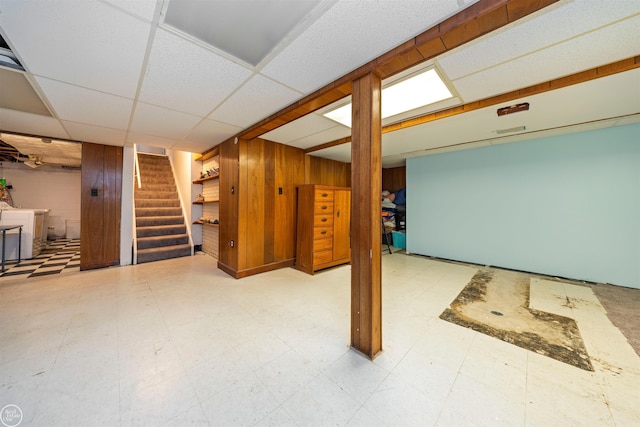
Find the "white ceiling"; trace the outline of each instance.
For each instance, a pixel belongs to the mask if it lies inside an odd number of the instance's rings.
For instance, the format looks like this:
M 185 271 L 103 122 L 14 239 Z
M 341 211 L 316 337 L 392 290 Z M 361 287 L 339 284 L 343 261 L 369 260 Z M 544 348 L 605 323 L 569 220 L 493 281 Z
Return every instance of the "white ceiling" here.
M 307 0 L 307 14 L 295 24 L 287 18 L 287 3 L 292 0 L 244 0 L 241 7 L 229 7 L 228 1 L 168 0 L 4 0 L 0 6 L 0 32 L 27 71 L 22 73 L 51 112 L 51 116 L 0 107 L 0 130 L 19 133 L 123 146 L 141 144 L 201 153 L 469 6 L 475 0 Z M 384 120 L 387 124 L 406 117 L 500 94 L 627 58 L 640 55 L 640 0 L 565 0 L 446 53 L 424 65 L 435 66 L 457 96 L 443 103 Z M 528 112 L 497 118 L 496 106 L 383 135 L 383 162 L 386 167 L 401 164 L 405 157 L 434 152 L 448 146 L 468 147 L 581 129 L 580 124 L 595 121 L 605 126 L 637 122 L 640 111 L 640 77 L 638 69 L 508 103 L 529 102 L 532 108 Z M 167 11 L 187 11 L 206 4 L 207 12 L 192 11 L 194 34 L 203 26 L 195 20 L 225 10 L 228 20 L 280 30 L 258 54 L 251 50 L 251 38 L 220 39 L 216 48 L 165 23 Z M 326 108 L 262 135 L 266 138 L 305 149 L 350 135 L 351 130 L 322 116 Z M 349 161 L 349 143 L 312 154 Z M 525 135 L 497 139 L 494 130 L 526 125 Z M 231 55 L 234 47 L 254 55 L 251 64 Z M 259 6 L 265 13 L 250 13 Z

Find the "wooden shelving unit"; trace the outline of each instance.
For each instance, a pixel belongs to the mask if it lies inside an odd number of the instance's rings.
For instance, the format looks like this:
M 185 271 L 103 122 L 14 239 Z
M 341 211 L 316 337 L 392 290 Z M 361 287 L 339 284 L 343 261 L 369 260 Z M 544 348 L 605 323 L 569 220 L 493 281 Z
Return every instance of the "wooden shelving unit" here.
M 193 205 L 198 205 L 202 206 L 202 212 L 197 214 L 196 218 L 204 218 L 212 221 L 219 218 L 219 201 L 220 170 L 216 173 L 193 180 L 193 184 L 198 184 L 202 186 L 202 192 L 200 197 L 205 199 L 193 201 Z M 195 220 L 193 224 L 202 226 L 200 229 L 202 233 L 202 250 L 206 253 L 216 258 L 218 257 L 219 243 L 219 224 L 215 224 L 210 222 L 204 222 L 200 220 Z M 212 171 L 219 167 L 219 150 L 217 147 L 201 155 L 194 158 L 194 160 L 202 162 L 202 171 Z

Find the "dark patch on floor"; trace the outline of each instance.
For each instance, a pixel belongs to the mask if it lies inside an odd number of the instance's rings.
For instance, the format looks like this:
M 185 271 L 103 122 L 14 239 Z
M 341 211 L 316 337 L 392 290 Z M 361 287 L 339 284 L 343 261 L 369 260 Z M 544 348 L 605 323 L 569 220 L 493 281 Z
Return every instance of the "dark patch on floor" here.
M 573 319 L 555 314 L 539 311 L 529 307 L 529 276 L 519 273 L 501 271 L 499 283 L 493 281 L 496 269 L 486 268 L 478 271 L 448 308 L 439 316 L 442 319 L 552 358 L 588 371 L 594 371 L 577 325 Z M 484 310 L 484 304 L 491 299 L 500 305 L 501 293 L 509 296 L 506 302 L 507 306 L 500 310 Z M 492 315 L 490 311 L 496 311 L 502 315 Z M 493 290 L 493 297 L 486 296 Z M 501 285 L 509 289 L 497 289 Z

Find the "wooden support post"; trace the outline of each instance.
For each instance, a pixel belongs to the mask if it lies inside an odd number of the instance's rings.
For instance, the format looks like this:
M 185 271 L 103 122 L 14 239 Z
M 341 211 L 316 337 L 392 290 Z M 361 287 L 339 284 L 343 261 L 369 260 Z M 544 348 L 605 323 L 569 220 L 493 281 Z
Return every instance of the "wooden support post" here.
M 370 73 L 354 81 L 352 88 L 352 129 L 351 166 L 352 206 L 351 213 L 351 346 L 372 359 L 382 350 L 381 305 L 381 177 L 382 171 L 381 154 L 381 79 L 376 74 Z

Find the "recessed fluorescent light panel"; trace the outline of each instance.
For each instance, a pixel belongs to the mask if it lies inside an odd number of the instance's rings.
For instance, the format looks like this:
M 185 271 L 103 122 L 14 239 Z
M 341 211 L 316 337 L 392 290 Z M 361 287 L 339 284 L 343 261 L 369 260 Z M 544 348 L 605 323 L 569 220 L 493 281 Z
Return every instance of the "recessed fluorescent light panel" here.
M 383 119 L 450 98 L 453 96 L 451 92 L 433 67 L 426 71 L 395 83 L 387 87 L 382 90 L 381 111 L 381 115 Z M 343 106 L 324 114 L 324 116 L 351 128 L 351 103 Z

